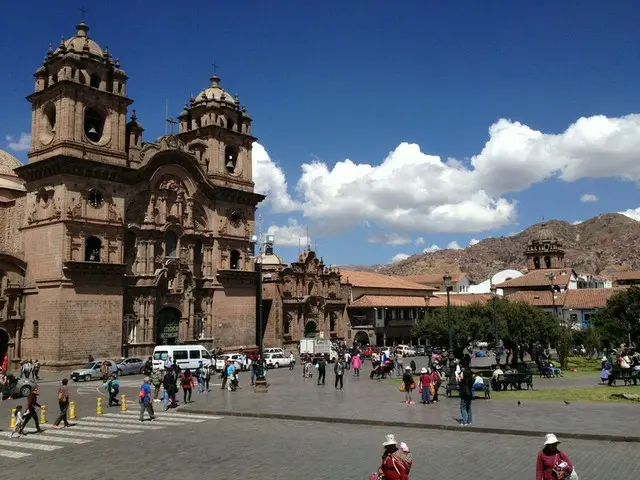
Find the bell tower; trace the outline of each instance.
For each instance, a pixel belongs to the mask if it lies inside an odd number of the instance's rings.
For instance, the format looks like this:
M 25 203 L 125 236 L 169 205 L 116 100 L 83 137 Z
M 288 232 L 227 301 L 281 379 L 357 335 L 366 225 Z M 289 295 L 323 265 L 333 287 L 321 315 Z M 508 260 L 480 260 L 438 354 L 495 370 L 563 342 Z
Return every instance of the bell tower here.
M 133 102 L 126 97 L 126 73 L 120 68 L 119 59 L 114 61 L 106 46 L 103 50 L 88 34 L 90 28 L 82 20 L 76 27 L 76 34 L 67 40 L 63 38 L 55 50 L 50 46 L 43 63 L 35 72 L 35 92 L 26 98 L 32 104 L 32 128 L 31 149 L 28 156 L 30 163 L 61 155 L 117 165 L 125 165 L 127 160 L 126 143 L 126 118 L 127 106 Z
M 212 184 L 245 191 L 252 192 L 254 187 L 252 176 L 252 143 L 257 140 L 251 134 L 251 119 L 245 105 L 241 106 L 238 96 L 230 94 L 221 85 L 221 78 L 215 72 L 210 79 L 210 85 L 196 96 L 192 96 L 178 117 L 179 136 L 185 144 L 190 145 L 195 154 L 199 159 Z
M 564 267 L 564 257 L 565 253 L 562 249 L 562 245 L 554 235 L 546 223 L 542 223 L 540 229 L 532 238 L 526 250 L 525 254 L 527 258 L 527 264 L 529 271 L 549 269 L 558 269 Z

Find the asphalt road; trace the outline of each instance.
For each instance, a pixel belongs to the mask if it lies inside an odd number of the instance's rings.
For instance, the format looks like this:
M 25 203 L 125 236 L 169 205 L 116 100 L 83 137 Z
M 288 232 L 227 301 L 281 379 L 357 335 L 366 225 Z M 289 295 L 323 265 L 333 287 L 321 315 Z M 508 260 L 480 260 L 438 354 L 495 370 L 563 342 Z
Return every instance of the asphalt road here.
M 298 480 L 305 477 L 316 480 L 365 479 L 378 465 L 385 434 L 394 433 L 399 441 L 407 442 L 415 456 L 412 478 L 446 478 L 450 480 L 467 480 L 471 478 L 534 478 L 535 459 L 543 439 L 480 434 L 396 429 L 392 432 L 379 428 L 305 422 L 190 416 L 172 413 L 158 414 L 158 421 L 140 424 L 133 413 L 129 415 L 114 414 L 100 420 L 86 419 L 67 430 L 29 435 L 23 439 L 0 439 L 0 453 L 15 452 L 14 457 L 0 456 L 2 478 L 36 478 L 40 480 L 55 480 L 72 475 L 74 480 L 94 480 L 98 478 L 150 480 L 161 478 L 224 478 Z M 598 442 L 568 441 L 561 446 L 572 460 L 582 480 L 606 479 L 633 480 L 640 478 L 640 450 L 636 444 L 611 444 Z

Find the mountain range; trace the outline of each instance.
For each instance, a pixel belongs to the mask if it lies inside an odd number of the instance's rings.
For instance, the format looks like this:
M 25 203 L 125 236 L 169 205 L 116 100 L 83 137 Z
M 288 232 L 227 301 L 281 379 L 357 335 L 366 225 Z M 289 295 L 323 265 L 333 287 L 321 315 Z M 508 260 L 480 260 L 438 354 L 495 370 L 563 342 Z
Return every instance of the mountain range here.
M 621 214 L 602 214 L 582 222 L 573 224 L 563 221 L 553 220 L 533 225 L 521 232 L 506 237 L 486 238 L 474 245 L 461 249 L 446 249 L 428 253 L 420 253 L 412 256 L 405 260 L 386 265 L 364 266 L 345 266 L 341 268 L 371 270 L 394 275 L 440 274 L 448 270 L 452 272 L 466 272 L 475 282 L 481 282 L 504 269 L 526 270 L 525 250 L 532 237 L 545 225 L 562 244 L 565 254 L 565 264 L 572 267 L 579 273 L 586 273 L 610 276 L 619 271 L 640 268 L 640 222 Z

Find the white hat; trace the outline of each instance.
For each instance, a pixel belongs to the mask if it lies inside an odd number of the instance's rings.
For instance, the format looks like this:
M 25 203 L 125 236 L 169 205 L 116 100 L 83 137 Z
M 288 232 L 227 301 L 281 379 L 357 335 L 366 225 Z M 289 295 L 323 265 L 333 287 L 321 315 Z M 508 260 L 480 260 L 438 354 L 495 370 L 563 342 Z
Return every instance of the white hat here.
M 405 369 L 405 370 L 410 371 L 411 371 L 411 367 L 410 366 L 406 366 Z
M 551 445 L 560 443 L 555 434 L 548 434 L 546 435 L 545 436 L 545 440 L 544 445 Z
M 387 446 L 393 445 L 397 445 L 397 442 L 394 435 L 393 434 L 389 434 L 387 435 L 386 436 L 386 440 L 382 445 L 386 447 Z
M 427 373 L 427 370 L 424 366 L 421 370 L 421 373 Z

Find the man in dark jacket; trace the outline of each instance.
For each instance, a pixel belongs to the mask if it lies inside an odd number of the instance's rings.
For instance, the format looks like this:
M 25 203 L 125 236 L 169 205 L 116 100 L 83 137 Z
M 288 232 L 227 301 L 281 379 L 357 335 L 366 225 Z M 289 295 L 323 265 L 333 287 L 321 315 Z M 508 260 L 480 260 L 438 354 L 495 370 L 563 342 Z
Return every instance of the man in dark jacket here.
M 177 392 L 177 378 L 174 373 L 174 372 L 170 370 L 166 370 L 163 380 L 163 387 L 165 391 L 165 404 L 164 406 L 166 411 L 170 406 L 175 408 L 176 404 L 175 396 Z
M 44 432 L 40 427 L 38 417 L 38 413 L 36 409 L 41 407 L 37 400 L 38 393 L 38 389 L 39 388 L 35 387 L 28 396 L 26 405 L 24 421 L 20 430 L 20 434 L 24 436 L 24 429 L 29 420 L 29 419 L 33 419 L 38 433 Z
M 463 368 L 462 377 L 459 387 L 460 401 L 461 425 L 470 425 L 472 422 L 472 392 L 474 379 L 468 363 L 465 363 Z
M 318 369 L 318 380 L 317 385 L 324 385 L 325 383 L 326 371 L 326 367 L 327 363 L 324 357 L 325 356 L 323 356 L 318 359 L 317 363 Z

